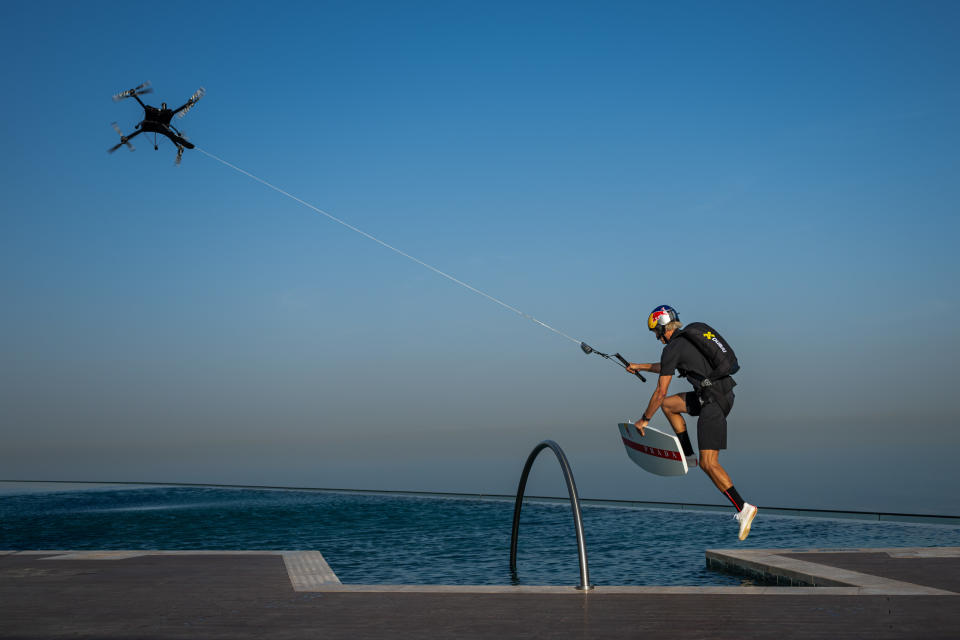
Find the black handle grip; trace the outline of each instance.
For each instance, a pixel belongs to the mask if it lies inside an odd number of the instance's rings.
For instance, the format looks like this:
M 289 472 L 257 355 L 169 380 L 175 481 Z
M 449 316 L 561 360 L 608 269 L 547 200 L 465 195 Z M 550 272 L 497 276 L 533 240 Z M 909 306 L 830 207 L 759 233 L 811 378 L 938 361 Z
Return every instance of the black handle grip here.
M 622 363 L 625 368 L 629 367 L 629 362 L 622 357 L 618 352 L 613 355 Z M 645 377 L 640 374 L 639 371 L 633 371 L 632 373 L 640 379 L 641 381 L 646 382 Z

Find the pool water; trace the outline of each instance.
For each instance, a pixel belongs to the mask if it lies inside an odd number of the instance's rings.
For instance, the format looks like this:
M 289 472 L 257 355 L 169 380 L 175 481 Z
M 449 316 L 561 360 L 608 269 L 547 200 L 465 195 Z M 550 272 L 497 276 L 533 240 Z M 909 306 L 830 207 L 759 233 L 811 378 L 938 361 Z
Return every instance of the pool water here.
M 503 584 L 576 585 L 579 581 L 576 540 L 569 504 L 528 502 L 522 507 L 516 576 L 509 571 L 509 551 L 513 509 L 512 500 L 310 491 L 174 487 L 154 487 L 0 494 L 0 549 L 102 549 L 319 550 L 342 582 L 349 584 Z M 584 505 L 583 520 L 592 583 L 599 585 L 740 585 L 742 579 L 706 569 L 704 554 L 706 548 L 811 548 L 935 546 L 960 546 L 960 526 L 827 519 L 765 515 L 762 509 L 746 542 L 739 542 L 733 513 Z

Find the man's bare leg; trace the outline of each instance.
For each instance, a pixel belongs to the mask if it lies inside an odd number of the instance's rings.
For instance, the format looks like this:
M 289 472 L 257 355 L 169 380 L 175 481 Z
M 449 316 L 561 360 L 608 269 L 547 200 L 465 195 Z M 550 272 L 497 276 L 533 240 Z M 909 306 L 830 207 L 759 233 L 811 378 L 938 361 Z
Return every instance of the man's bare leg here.
M 700 465 L 703 470 L 710 478 L 718 489 L 722 492 L 724 492 L 734 485 L 728 475 L 718 461 L 719 450 L 704 450 L 700 449 Z
M 697 460 L 687 433 L 686 424 L 682 414 L 687 411 L 686 402 L 686 394 L 680 393 L 669 397 L 663 400 L 661 407 L 670 424 L 680 441 L 683 452 L 686 457 L 688 468 L 697 466 Z
M 738 512 L 735 516 L 739 523 L 739 539 L 744 540 L 749 534 L 752 523 L 758 511 L 756 506 L 746 502 L 740 497 L 728 475 L 719 463 L 718 458 L 719 450 L 700 450 L 700 465 L 720 491 L 731 501 Z
M 661 405 L 662 410 L 676 434 L 682 433 L 686 431 L 686 425 L 682 413 L 686 412 L 686 405 L 685 394 L 676 394 L 666 398 Z

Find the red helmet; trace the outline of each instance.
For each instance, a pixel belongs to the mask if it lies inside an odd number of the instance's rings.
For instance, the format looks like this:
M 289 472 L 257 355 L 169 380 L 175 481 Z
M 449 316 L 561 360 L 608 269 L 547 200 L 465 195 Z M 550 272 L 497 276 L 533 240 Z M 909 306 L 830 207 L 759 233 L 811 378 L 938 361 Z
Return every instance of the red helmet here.
M 666 330 L 666 325 L 675 321 L 679 321 L 679 316 L 675 309 L 667 305 L 662 305 L 655 308 L 648 317 L 648 329 L 655 332 L 658 339 L 662 337 Z

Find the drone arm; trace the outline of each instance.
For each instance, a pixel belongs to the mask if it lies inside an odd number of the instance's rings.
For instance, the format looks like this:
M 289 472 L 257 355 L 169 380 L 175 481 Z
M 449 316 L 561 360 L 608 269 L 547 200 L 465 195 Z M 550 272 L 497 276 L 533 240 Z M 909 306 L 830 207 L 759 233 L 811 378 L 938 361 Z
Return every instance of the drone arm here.
M 179 114 L 179 117 L 183 117 L 205 94 L 205 89 L 201 86 L 187 101 L 187 102 L 173 111 L 172 114 Z
M 146 106 L 139 97 L 136 93 L 131 93 L 132 97 L 146 110 Z
M 186 102 L 186 103 L 174 110 L 173 111 L 174 115 L 196 103 L 195 102 L 191 97 L 191 99 Z

